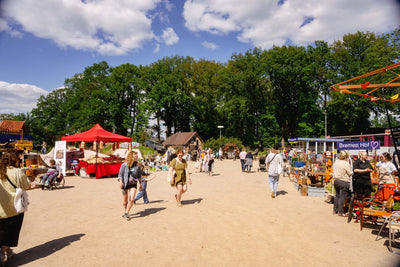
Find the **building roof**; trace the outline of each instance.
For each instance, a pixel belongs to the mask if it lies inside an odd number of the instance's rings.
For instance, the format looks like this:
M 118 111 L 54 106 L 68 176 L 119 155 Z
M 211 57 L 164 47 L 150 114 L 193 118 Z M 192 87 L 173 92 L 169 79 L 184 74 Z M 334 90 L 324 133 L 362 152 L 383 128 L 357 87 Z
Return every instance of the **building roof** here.
M 25 122 L 23 121 L 18 121 L 4 120 L 0 122 L 0 132 L 17 133 L 22 132 L 20 131 L 24 130 Z
M 288 142 L 292 143 L 293 142 L 305 141 L 316 142 L 343 142 L 344 140 L 345 139 L 331 138 L 291 138 L 293 139 L 288 139 Z
M 195 136 L 201 140 L 202 143 L 203 141 L 197 133 L 198 132 L 185 132 L 183 133 L 176 133 L 170 136 L 164 141 L 163 145 L 166 146 L 182 146 L 187 145 L 192 138 L 193 137 Z

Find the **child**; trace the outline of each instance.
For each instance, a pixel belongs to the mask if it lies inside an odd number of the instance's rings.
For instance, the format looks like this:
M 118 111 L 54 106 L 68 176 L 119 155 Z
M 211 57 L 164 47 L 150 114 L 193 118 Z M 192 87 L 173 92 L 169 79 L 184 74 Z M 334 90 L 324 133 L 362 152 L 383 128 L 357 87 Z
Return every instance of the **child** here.
M 198 158 L 197 158 L 195 166 L 196 172 L 201 172 L 201 164 L 202 166 L 200 157 Z
M 289 161 L 287 160 L 289 159 L 284 159 L 284 163 L 283 174 L 285 176 L 289 176 L 290 178 L 290 172 L 291 166 Z
M 47 172 L 43 177 L 41 187 L 42 185 L 42 190 L 45 186 L 49 186 L 55 177 L 60 178 L 60 177 L 62 174 L 62 170 L 60 166 L 58 165 L 56 165 L 56 163 L 54 159 L 51 159 L 50 162 L 50 167 Z
M 75 175 L 78 175 L 79 167 L 79 160 L 75 158 L 77 157 L 74 155 L 73 155 L 70 161 L 70 164 L 73 169 Z
M 144 204 L 148 204 L 149 202 L 147 195 L 147 190 L 146 192 L 147 186 L 147 182 L 153 180 L 154 178 L 155 177 L 148 178 L 149 174 L 147 174 L 144 172 L 141 174 L 143 175 L 141 180 L 142 182 L 142 190 L 138 193 L 134 199 L 134 204 L 136 204 L 136 201 L 143 197 L 144 203 Z M 145 175 L 147 176 L 144 176 Z

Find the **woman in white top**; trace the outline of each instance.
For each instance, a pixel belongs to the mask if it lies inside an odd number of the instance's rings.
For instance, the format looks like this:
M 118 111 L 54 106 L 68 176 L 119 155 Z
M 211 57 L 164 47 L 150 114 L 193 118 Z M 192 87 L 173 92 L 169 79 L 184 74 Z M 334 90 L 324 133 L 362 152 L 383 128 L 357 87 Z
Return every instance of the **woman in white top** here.
M 274 198 L 277 196 L 277 190 L 279 179 L 280 174 L 279 165 L 282 166 L 284 165 L 282 157 L 280 153 L 279 152 L 279 146 L 275 144 L 273 150 L 272 148 L 266 159 L 266 163 L 267 175 L 269 180 L 269 184 L 271 192 L 271 197 Z
M 211 149 L 209 149 L 206 156 L 207 160 L 207 171 L 208 175 L 212 176 L 212 174 L 214 162 L 215 155 L 213 154 L 213 150 Z
M 394 178 L 393 180 L 392 174 L 397 174 L 397 171 L 395 166 L 392 162 L 392 158 L 390 154 L 386 152 L 384 152 L 381 157 L 381 160 L 376 166 L 378 170 L 379 174 L 379 184 L 390 183 L 394 183 Z

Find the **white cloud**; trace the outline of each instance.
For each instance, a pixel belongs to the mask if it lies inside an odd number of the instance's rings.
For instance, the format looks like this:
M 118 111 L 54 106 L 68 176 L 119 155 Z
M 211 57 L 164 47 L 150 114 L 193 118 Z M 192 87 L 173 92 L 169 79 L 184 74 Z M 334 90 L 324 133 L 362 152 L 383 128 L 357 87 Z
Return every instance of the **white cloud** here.
M 14 113 L 14 114 L 30 112 L 36 105 L 37 99 L 42 95 L 47 95 L 48 93 L 47 91 L 33 85 L 9 83 L 0 81 L 0 114 L 9 113 Z
M 185 20 L 185 27 L 194 32 L 207 32 L 220 35 L 234 33 L 239 41 L 251 43 L 262 48 L 269 48 L 275 45 L 282 45 L 289 39 L 299 46 L 318 40 L 324 40 L 330 42 L 339 39 L 345 34 L 359 31 L 369 31 L 381 33 L 391 31 L 397 27 L 399 20 L 399 5 L 393 0 L 349 0 L 318 0 L 286 1 L 280 6 L 277 0 L 187 0 L 184 5 L 183 15 Z M 308 17 L 310 23 L 304 23 Z
M 172 28 L 168 28 L 163 31 L 162 38 L 166 45 L 172 45 L 178 43 L 179 39 L 178 35 L 175 32 Z
M 160 44 L 156 43 L 155 46 L 154 51 L 153 49 L 153 53 L 158 53 L 160 50 Z
M 117 55 L 124 54 L 133 49 L 141 48 L 145 42 L 153 40 L 154 34 L 151 28 L 152 22 L 148 17 L 147 14 L 156 8 L 163 0 L 128 0 L 124 1 L 104 0 L 100 1 L 88 0 L 84 3 L 79 0 L 66 0 L 62 1 L 46 0 L 37 1 L 25 0 L 10 0 L 4 2 L 2 15 L 7 19 L 8 24 L 4 26 L 4 21 L 0 21 L 0 30 L 7 30 L 16 33 L 14 27 L 22 27 L 23 31 L 31 33 L 40 38 L 50 39 L 61 47 L 70 47 L 81 50 L 96 51 L 102 54 L 111 55 Z
M 214 51 L 215 50 L 220 47 L 214 43 L 205 41 L 203 43 L 202 41 L 202 46 L 204 46 L 204 47 Z

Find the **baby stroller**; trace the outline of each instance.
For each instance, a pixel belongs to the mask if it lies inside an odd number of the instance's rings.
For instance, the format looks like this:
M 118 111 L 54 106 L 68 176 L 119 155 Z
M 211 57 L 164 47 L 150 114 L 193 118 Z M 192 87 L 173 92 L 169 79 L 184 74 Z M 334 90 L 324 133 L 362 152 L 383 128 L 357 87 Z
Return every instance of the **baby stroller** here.
M 266 167 L 266 162 L 265 164 L 266 158 L 262 156 L 259 158 L 259 164 L 258 173 L 260 170 L 265 172 L 266 170 L 267 172 Z
M 46 187 L 47 188 L 51 190 L 64 187 L 65 183 L 65 179 L 63 174 L 61 173 L 60 177 L 58 177 L 58 172 L 57 172 L 50 174 L 46 173 L 44 177 L 43 175 L 43 179 L 46 182 L 41 184 L 41 188 L 43 191 Z

